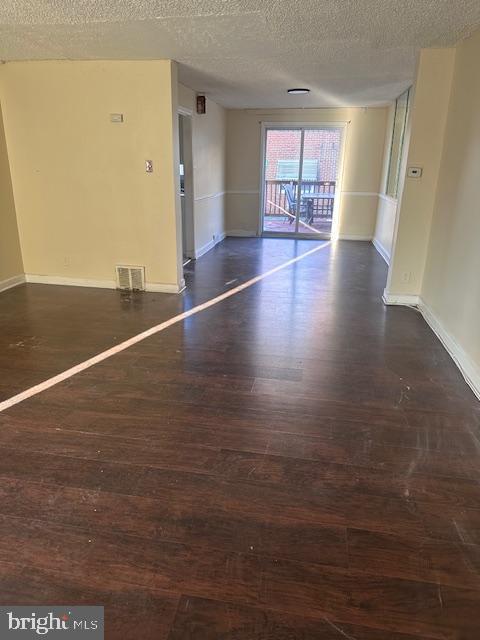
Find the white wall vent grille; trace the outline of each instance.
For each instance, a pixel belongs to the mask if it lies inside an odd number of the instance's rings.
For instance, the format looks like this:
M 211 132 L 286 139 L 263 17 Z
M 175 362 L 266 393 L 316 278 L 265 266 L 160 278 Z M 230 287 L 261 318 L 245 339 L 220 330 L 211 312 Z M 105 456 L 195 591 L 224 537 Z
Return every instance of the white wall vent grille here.
M 145 290 L 145 268 L 141 266 L 131 266 L 117 265 L 116 268 L 117 284 L 117 288 L 124 290 Z

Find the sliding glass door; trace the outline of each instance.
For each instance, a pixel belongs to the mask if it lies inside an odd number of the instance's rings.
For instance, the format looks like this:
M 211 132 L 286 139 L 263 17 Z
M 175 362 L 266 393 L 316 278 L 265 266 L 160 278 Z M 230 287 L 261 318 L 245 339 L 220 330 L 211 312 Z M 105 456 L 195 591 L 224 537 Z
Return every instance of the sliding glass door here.
M 265 130 L 262 206 L 262 235 L 283 235 L 299 237 L 330 238 L 334 211 L 343 127 L 297 127 L 267 126 Z

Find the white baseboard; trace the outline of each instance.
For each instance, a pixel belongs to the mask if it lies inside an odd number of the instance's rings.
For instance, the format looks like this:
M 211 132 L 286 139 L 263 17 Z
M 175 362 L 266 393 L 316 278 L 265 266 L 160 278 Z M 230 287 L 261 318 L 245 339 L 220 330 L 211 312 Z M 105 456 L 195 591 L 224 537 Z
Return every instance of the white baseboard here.
M 414 306 L 419 306 L 421 300 L 420 296 L 416 295 L 402 294 L 393 294 L 388 292 L 384 290 L 382 297 L 383 302 L 387 305 Z
M 25 281 L 29 283 L 68 286 L 73 286 L 99 288 L 117 289 L 116 280 L 101 280 L 78 278 L 72 278 L 56 276 L 50 276 L 34 274 L 25 274 Z M 184 287 L 184 280 L 180 285 L 159 283 L 146 282 L 146 292 L 175 293 L 179 293 Z
M 145 287 L 146 292 L 169 293 L 177 294 L 184 290 L 185 286 L 185 282 L 183 278 L 179 285 L 172 284 L 156 283 L 146 282 Z
M 21 274 L 21 275 L 14 276 L 4 280 L 0 281 L 0 292 L 5 291 L 9 289 L 17 286 L 21 284 L 25 283 L 25 275 Z
M 367 236 L 361 235 L 339 234 L 337 237 L 338 240 L 347 240 L 362 241 L 366 241 L 371 242 L 372 240 L 372 236 L 370 235 Z
M 373 237 L 372 242 L 372 243 L 377 251 L 384 260 L 389 267 L 390 264 L 390 256 L 386 249 L 378 239 L 374 238 Z
M 480 400 L 480 368 L 457 342 L 455 338 L 451 335 L 431 309 L 423 300 L 421 296 L 409 295 L 400 295 L 390 294 L 384 291 L 383 298 L 385 304 L 390 305 L 416 306 L 423 317 L 425 321 L 436 335 L 447 351 L 462 374 L 466 382 L 472 390 L 476 397 Z
M 194 253 L 194 258 L 197 259 L 203 256 L 215 246 L 226 238 L 226 233 L 222 233 L 216 236 L 215 240 L 213 239 L 198 249 Z
M 257 231 L 252 231 L 237 229 L 232 230 L 228 230 L 225 234 L 229 237 L 258 237 Z M 351 235 L 341 234 L 336 237 L 336 239 L 341 240 L 346 240 L 365 241 L 372 242 L 372 236 L 355 235 Z
M 258 237 L 258 233 L 255 231 L 251 231 L 240 229 L 234 229 L 226 231 L 226 236 L 231 237 Z M 336 239 L 341 240 L 345 240 L 366 241 L 370 242 L 373 240 L 371 235 L 366 236 L 362 235 L 355 235 L 341 234 L 336 237 Z
M 258 237 L 258 235 L 256 231 L 241 230 L 237 229 L 232 229 L 234 230 L 229 230 L 226 232 L 226 236 L 231 237 Z
M 450 334 L 428 305 L 420 297 L 419 309 L 427 323 L 439 339 L 461 372 L 465 380 L 472 390 L 476 397 L 480 400 L 480 369 L 477 365 L 458 343 L 454 337 Z
M 85 287 L 116 289 L 116 284 L 115 280 L 102 280 L 79 278 L 73 278 L 57 276 L 51 276 L 26 273 L 25 278 L 27 283 L 43 284 L 67 286 L 76 286 Z
M 212 239 L 211 241 L 207 243 L 198 249 L 194 251 L 194 258 L 197 259 L 203 256 L 215 246 L 215 243 Z

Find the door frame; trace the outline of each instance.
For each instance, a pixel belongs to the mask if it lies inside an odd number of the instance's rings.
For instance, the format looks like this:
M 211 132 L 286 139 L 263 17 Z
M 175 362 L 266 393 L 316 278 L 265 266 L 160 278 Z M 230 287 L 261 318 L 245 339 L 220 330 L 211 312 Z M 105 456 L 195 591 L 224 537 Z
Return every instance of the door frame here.
M 193 163 L 193 111 L 189 109 L 179 106 L 177 110 L 177 117 L 183 117 L 183 143 L 185 174 L 184 179 L 184 195 L 185 217 L 186 228 L 183 230 L 183 221 L 180 222 L 181 226 L 182 248 L 183 246 L 183 234 L 185 233 L 186 242 L 185 255 L 190 258 L 195 258 L 195 236 L 194 213 L 194 179 L 193 174 L 194 170 Z
M 260 196 L 260 202 L 257 235 L 261 237 L 267 237 L 307 239 L 337 239 L 339 232 L 339 214 L 342 190 L 346 141 L 349 121 L 312 122 L 289 122 L 261 121 L 261 137 Z M 320 233 L 316 234 L 304 234 L 297 232 L 264 232 L 263 227 L 263 215 L 265 203 L 265 169 L 267 133 L 269 129 L 301 130 L 310 129 L 341 129 L 341 138 L 338 161 L 336 187 L 335 196 L 332 218 L 331 234 Z M 303 148 L 299 162 L 303 165 Z M 302 187 L 299 180 L 299 187 Z M 296 221 L 296 228 L 299 222 Z

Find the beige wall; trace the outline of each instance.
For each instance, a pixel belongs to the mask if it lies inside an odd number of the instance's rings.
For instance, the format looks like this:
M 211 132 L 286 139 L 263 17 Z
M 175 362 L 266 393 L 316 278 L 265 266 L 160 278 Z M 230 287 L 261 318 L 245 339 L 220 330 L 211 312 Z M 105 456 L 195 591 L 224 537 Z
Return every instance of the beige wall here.
M 176 124 L 176 65 L 168 61 L 123 61 L 51 62 L 7 63 L 0 68 L 0 97 L 3 105 L 5 128 L 24 264 L 26 273 L 81 280 L 85 279 L 113 285 L 115 264 L 145 265 L 147 281 L 155 285 L 168 285 L 175 289 L 180 282 L 177 228 L 176 221 L 179 214 Z M 109 113 L 124 113 L 125 122 L 121 124 L 110 123 Z M 145 159 L 153 160 L 154 174 L 145 173 Z
M 23 274 L 23 265 L 17 226 L 16 215 L 11 180 L 9 163 L 3 125 L 2 111 L 0 107 L 0 291 L 14 283 L 9 281 L 10 279 Z
M 387 108 L 344 108 L 340 109 L 278 110 L 228 110 L 227 116 L 227 232 L 243 235 L 256 235 L 259 224 L 260 196 L 259 190 L 261 157 L 261 122 L 349 123 L 346 131 L 343 180 L 343 193 L 340 201 L 339 216 L 339 234 L 345 237 L 372 238 L 374 233 L 383 154 L 387 113 Z
M 391 298 L 408 295 L 415 296 L 420 295 L 427 251 L 427 247 L 438 179 L 450 95 L 455 53 L 455 49 L 426 49 L 421 52 L 411 107 L 405 145 L 405 164 L 409 166 L 420 166 L 423 170 L 422 178 L 400 177 L 398 212 L 394 243 L 386 290 L 386 296 Z
M 192 119 L 192 138 L 194 193 L 194 228 L 195 252 L 200 255 L 214 243 L 224 237 L 225 230 L 225 191 L 226 137 L 226 110 L 207 98 L 206 114 L 200 115 L 196 114 L 195 105 L 195 92 L 184 86 L 179 84 L 179 105 L 193 112 Z
M 459 44 L 457 48 L 451 98 L 429 244 L 422 293 L 423 302 L 428 306 L 438 322 L 457 344 L 471 363 L 470 376 L 476 379 L 477 388 L 480 392 L 480 118 L 480 76 L 479 72 L 480 50 L 480 29 L 475 35 Z

